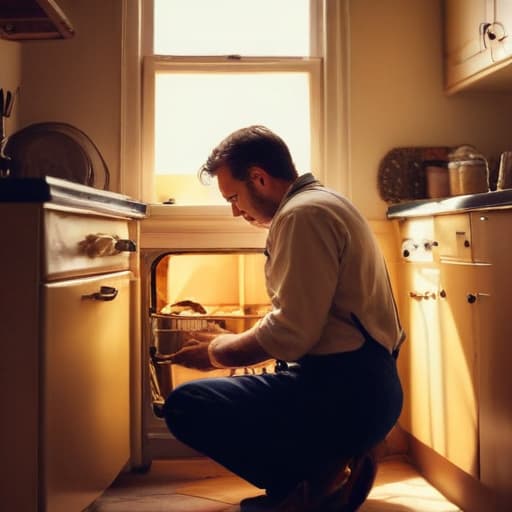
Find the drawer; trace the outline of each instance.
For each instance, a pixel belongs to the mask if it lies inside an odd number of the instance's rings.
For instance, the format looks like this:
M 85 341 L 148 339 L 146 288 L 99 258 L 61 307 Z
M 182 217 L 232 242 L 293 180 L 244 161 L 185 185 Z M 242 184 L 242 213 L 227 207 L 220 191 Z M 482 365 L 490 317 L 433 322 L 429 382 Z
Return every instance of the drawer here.
M 129 219 L 74 213 L 59 210 L 45 209 L 43 218 L 44 226 L 44 241 L 45 245 L 43 267 L 43 277 L 49 280 L 69 276 L 88 275 L 129 269 L 130 263 L 130 253 L 135 249 L 135 245 L 129 243 Z
M 437 216 L 434 219 L 434 226 L 437 245 L 434 251 L 439 260 L 450 260 L 468 262 L 472 262 L 472 248 L 471 229 L 470 214 L 453 214 L 455 215 Z

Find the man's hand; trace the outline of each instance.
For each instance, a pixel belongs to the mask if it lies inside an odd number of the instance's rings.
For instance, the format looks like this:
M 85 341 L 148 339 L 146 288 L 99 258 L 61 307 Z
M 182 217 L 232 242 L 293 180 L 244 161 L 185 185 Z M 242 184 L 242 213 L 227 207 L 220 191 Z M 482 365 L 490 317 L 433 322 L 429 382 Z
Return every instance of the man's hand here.
M 211 364 L 208 353 L 208 347 L 211 341 L 201 341 L 194 339 L 189 339 L 180 350 L 170 356 L 172 363 L 178 364 L 190 368 L 205 371 L 217 369 Z
M 174 363 L 204 371 L 222 368 L 235 368 L 252 366 L 273 358 L 263 349 L 250 329 L 239 334 L 229 333 L 222 334 L 202 331 L 190 332 L 191 337 L 180 350 L 170 356 L 170 360 Z M 210 362 L 210 352 L 214 363 Z M 213 343 L 211 347 L 209 354 L 209 346 Z

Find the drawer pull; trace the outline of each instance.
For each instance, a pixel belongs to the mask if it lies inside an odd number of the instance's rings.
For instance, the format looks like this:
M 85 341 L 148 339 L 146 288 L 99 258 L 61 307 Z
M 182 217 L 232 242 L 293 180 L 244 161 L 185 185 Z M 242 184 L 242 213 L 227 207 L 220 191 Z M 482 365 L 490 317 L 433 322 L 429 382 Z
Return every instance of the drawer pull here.
M 410 291 L 409 293 L 409 297 L 410 297 L 417 300 L 428 299 L 436 299 L 436 294 L 437 293 L 428 291 L 422 292 Z
M 471 293 L 467 295 L 467 302 L 471 304 L 475 303 L 477 299 L 477 296 L 475 294 L 471 294 Z
M 96 300 L 103 301 L 111 301 L 116 298 L 118 294 L 118 290 L 114 287 L 106 286 L 101 286 L 99 290 L 101 291 L 86 295 L 82 295 L 82 299 Z
M 136 250 L 136 244 L 133 240 L 127 239 L 119 239 L 115 244 L 115 249 L 120 252 L 135 252 Z
M 129 239 L 121 239 L 116 235 L 98 233 L 87 235 L 85 239 L 78 243 L 79 250 L 83 253 L 92 258 L 98 257 L 113 256 L 123 252 L 136 252 L 136 243 Z
M 491 297 L 491 294 L 483 292 L 479 292 L 475 293 L 468 293 L 466 297 L 468 303 L 472 304 L 476 302 L 480 297 Z

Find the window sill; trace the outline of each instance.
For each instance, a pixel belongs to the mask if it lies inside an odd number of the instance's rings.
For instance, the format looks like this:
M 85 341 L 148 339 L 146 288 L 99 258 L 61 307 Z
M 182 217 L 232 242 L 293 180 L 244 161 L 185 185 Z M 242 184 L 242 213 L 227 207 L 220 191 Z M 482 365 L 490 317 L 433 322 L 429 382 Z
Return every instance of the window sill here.
M 240 217 L 233 217 L 230 205 L 213 205 L 209 206 L 148 204 L 147 217 L 141 225 L 141 247 L 145 249 L 158 248 L 168 248 L 180 250 L 204 250 L 264 249 L 268 230 L 255 227 L 249 224 Z

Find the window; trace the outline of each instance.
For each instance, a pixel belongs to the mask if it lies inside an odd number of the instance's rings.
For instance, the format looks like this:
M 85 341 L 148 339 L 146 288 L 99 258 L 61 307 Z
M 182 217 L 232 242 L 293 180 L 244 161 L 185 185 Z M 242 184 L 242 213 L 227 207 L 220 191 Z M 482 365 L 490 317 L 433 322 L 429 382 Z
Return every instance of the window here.
M 316 0 L 145 0 L 143 26 L 144 33 L 143 126 L 143 197 L 146 201 L 163 202 L 172 197 L 176 204 L 226 204 L 215 186 L 205 187 L 197 180 L 197 171 L 217 144 L 232 131 L 251 124 L 264 124 L 277 133 L 288 143 L 299 172 L 313 171 L 322 178 L 322 59 L 318 56 L 320 16 L 315 9 L 323 3 Z
M 153 43 L 154 53 L 161 55 L 222 55 L 237 54 L 247 56 L 292 56 L 301 57 L 310 55 L 310 0 L 154 0 L 154 20 Z

